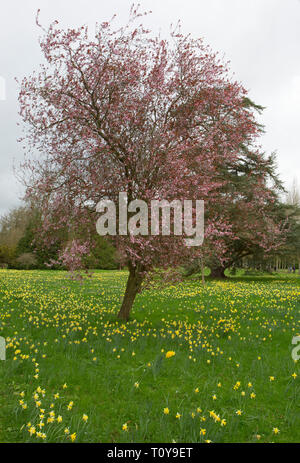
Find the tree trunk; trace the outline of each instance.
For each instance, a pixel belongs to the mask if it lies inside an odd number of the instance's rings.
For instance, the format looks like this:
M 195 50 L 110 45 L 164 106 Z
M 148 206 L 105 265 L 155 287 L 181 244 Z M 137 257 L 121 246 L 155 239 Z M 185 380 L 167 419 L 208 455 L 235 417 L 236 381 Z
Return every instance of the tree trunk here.
M 143 274 L 135 267 L 129 264 L 129 274 L 128 278 L 125 292 L 122 304 L 120 310 L 118 314 L 118 318 L 125 321 L 129 321 L 129 315 L 135 299 L 136 295 L 140 289 L 143 279 Z
M 201 260 L 201 272 L 202 284 L 205 285 L 205 281 L 204 264 L 202 257 Z
M 211 267 L 211 272 L 210 276 L 213 278 L 222 278 L 222 279 L 226 278 L 225 273 L 225 268 L 223 267 L 213 267 L 212 269 Z

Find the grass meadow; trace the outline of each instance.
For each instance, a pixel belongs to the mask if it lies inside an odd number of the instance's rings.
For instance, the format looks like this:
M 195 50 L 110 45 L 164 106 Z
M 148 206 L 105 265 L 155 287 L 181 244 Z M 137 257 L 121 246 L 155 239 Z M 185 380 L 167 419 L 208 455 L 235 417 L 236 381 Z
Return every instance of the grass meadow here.
M 300 442 L 300 366 L 291 356 L 293 336 L 299 335 L 300 277 L 293 275 L 250 277 L 231 277 L 224 281 L 207 281 L 205 288 L 198 279 L 187 280 L 180 284 L 145 291 L 137 297 L 130 321 L 126 325 L 116 319 L 127 276 L 126 271 L 98 271 L 83 284 L 68 279 L 63 271 L 26 271 L 0 270 L 0 335 L 6 339 L 6 361 L 0 361 L 0 442 L 171 442 Z

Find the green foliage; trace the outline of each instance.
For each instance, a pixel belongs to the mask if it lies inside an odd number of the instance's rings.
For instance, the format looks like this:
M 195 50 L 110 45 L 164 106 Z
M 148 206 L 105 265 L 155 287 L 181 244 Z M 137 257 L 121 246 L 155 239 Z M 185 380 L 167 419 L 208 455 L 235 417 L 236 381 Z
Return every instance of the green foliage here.
M 86 258 L 85 262 L 88 268 L 93 269 L 101 269 L 110 270 L 117 269 L 119 266 L 117 254 L 116 249 L 109 238 L 96 235 L 94 239 L 94 247 L 90 255 Z
M 0 266 L 5 267 L 5 266 L 12 267 L 14 264 L 16 255 L 16 251 L 15 247 L 10 247 L 6 245 L 0 245 Z
M 40 214 L 35 210 L 31 210 L 24 208 L 20 208 L 11 211 L 8 215 L 2 218 L 2 230 L 0 233 L 0 247 L 0 266 L 7 264 L 9 268 L 26 269 L 30 268 L 43 269 L 48 268 L 47 264 L 58 260 L 59 253 L 71 237 L 75 239 L 76 235 L 75 230 L 61 230 L 55 237 L 49 236 L 50 245 L 41 239 L 39 232 L 41 219 Z M 108 238 L 99 236 L 95 232 L 94 242 L 94 246 L 90 255 L 86 258 L 84 263 L 88 268 L 99 269 L 117 269 L 119 266 L 119 261 L 117 253 L 112 241 Z M 82 234 L 83 230 L 77 230 L 78 235 Z M 59 263 L 52 268 L 59 268 Z
M 16 251 L 17 256 L 21 256 L 25 254 L 33 254 L 35 257 L 35 262 L 30 268 L 44 269 L 47 268 L 47 264 L 53 260 L 57 260 L 59 251 L 62 244 L 61 241 L 57 240 L 50 246 L 49 245 L 45 246 L 45 243 L 39 239 L 38 228 L 40 219 L 38 215 L 33 215 L 30 220 L 27 226 L 23 235 L 19 241 L 17 246 Z M 16 264 L 17 268 L 27 268 L 22 266 L 22 259 L 16 259 Z
M 33 269 L 37 267 L 37 260 L 34 254 L 29 252 L 19 255 L 16 259 L 16 263 L 18 267 L 19 266 L 20 269 L 27 269 L 25 270 Z
M 14 208 L 0 218 L 0 245 L 4 245 L 8 247 L 13 249 L 17 246 L 18 242 L 23 235 L 26 227 L 30 219 L 31 215 L 30 209 L 24 206 L 20 207 Z

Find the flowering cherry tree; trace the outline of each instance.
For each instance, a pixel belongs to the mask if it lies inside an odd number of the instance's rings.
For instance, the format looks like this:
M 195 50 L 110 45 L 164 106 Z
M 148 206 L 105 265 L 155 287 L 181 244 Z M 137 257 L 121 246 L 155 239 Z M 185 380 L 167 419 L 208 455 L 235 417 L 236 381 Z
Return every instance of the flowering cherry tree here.
M 81 264 L 75 249 L 86 253 L 91 245 L 97 219 L 96 206 L 101 199 L 108 198 L 117 204 L 119 192 L 126 192 L 129 200 L 140 199 L 148 203 L 152 200 L 204 200 L 207 215 L 205 238 L 214 242 L 214 253 L 221 256 L 224 236 L 234 238 L 231 225 L 221 207 L 216 207 L 224 194 L 224 184 L 229 180 L 218 175 L 221 165 L 235 162 L 239 155 L 241 143 L 252 145 L 259 133 L 252 108 L 244 104 L 246 92 L 241 85 L 230 78 L 227 67 L 201 40 L 183 35 L 178 27 L 172 30 L 169 41 L 155 36 L 138 23 L 143 15 L 136 7 L 132 7 L 128 23 L 120 29 L 114 28 L 114 18 L 97 26 L 93 34 L 85 27 L 62 30 L 56 20 L 44 31 L 39 43 L 46 62 L 38 72 L 22 81 L 19 99 L 24 128 L 23 144 L 27 154 L 23 166 L 26 176 L 27 196 L 40 204 L 43 216 L 43 235 L 47 244 L 52 243 L 60 229 L 79 230 L 78 237 L 62 251 L 62 260 L 73 269 Z M 130 272 L 119 317 L 127 321 L 134 300 L 147 274 L 157 268 L 168 268 L 196 256 L 202 249 L 185 246 L 184 236 L 133 236 L 128 234 L 115 236 L 115 243 Z

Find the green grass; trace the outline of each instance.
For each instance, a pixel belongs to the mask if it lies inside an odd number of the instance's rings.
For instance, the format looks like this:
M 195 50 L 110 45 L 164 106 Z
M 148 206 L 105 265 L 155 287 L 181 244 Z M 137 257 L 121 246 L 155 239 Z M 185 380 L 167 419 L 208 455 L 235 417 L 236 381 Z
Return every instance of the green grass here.
M 67 427 L 71 434 L 76 433 L 76 442 L 202 442 L 206 440 L 217 442 L 300 442 L 300 366 L 291 358 L 292 337 L 299 334 L 300 279 L 297 275 L 232 277 L 224 281 L 208 281 L 204 288 L 199 280 L 191 279 L 175 286 L 148 290 L 137 296 L 130 322 L 124 324 L 115 320 L 128 274 L 122 271 L 99 271 L 83 284 L 66 279 L 65 272 L 0 270 L 0 335 L 7 339 L 7 361 L 0 361 L 0 442 L 69 442 L 70 438 L 64 431 Z M 29 422 L 39 431 L 39 422 L 44 438 L 29 433 Z M 55 413 L 54 422 L 47 423 L 50 411 Z M 167 360 L 165 353 L 173 350 L 176 354 Z M 83 414 L 89 415 L 86 423 L 82 418 Z M 73 404 L 71 410 L 66 409 L 71 400 Z M 169 414 L 164 414 L 164 408 L 169 408 Z M 62 422 L 57 422 L 57 416 L 62 416 Z M 128 430 L 121 429 L 126 422 Z M 273 428 L 281 431 L 275 435 Z

